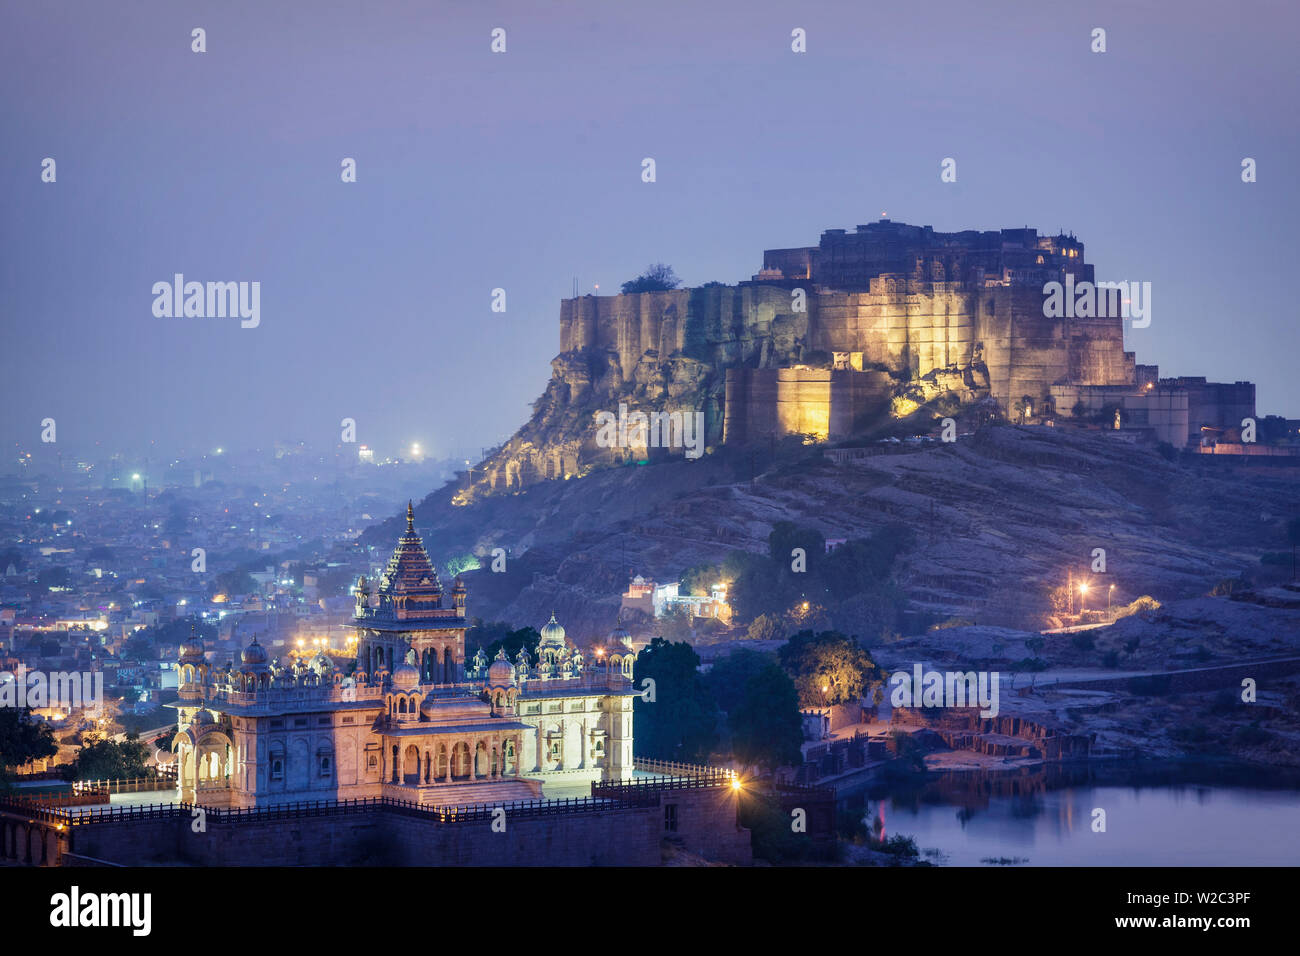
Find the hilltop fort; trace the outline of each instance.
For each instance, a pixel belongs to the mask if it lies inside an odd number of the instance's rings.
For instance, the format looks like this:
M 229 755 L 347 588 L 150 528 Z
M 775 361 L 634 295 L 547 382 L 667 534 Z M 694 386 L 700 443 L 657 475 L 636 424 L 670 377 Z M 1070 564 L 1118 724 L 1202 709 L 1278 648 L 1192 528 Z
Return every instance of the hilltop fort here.
M 597 439 L 596 417 L 625 405 L 645 413 L 702 414 L 707 446 L 742 444 L 795 434 L 822 441 L 841 441 L 941 400 L 950 409 L 983 404 L 995 413 L 1029 418 L 1119 416 L 1124 426 L 1144 428 L 1155 439 L 1182 448 L 1205 425 L 1230 428 L 1255 411 L 1253 384 L 1220 385 L 1199 379 L 1159 379 L 1156 366 L 1140 366 L 1124 347 L 1125 302 L 1112 292 L 1085 309 L 1044 307 L 1053 292 L 1095 283 L 1082 243 L 1070 235 L 1045 236 L 1030 228 L 946 233 L 884 219 L 848 230 L 827 229 L 816 246 L 766 250 L 760 270 L 746 282 L 608 296 L 587 295 L 561 301 L 559 354 L 552 360 L 552 377 L 529 422 L 469 474 L 468 493 L 516 489 L 543 480 L 574 477 L 595 467 L 652 457 L 666 443 L 645 435 L 614 447 Z

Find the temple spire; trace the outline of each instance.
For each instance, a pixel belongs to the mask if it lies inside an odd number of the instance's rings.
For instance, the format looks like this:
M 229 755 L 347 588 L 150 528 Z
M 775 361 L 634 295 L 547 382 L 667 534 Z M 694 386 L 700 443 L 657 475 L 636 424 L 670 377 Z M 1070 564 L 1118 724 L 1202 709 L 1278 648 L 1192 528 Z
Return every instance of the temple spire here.
M 414 533 L 414 515 L 412 503 L 409 499 L 408 501 L 407 516 L 407 533 Z

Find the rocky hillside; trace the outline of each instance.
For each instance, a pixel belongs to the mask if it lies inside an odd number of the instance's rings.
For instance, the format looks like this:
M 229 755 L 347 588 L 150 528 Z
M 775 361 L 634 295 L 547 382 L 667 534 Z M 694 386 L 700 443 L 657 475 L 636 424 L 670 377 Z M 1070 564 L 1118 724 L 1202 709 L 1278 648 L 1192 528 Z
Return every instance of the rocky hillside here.
M 438 563 L 500 547 L 508 552 L 506 573 L 467 572 L 471 615 L 539 626 L 554 608 L 577 637 L 595 636 L 612 626 L 629 573 L 671 581 L 689 566 L 722 560 L 731 549 L 765 553 L 772 525 L 781 519 L 815 527 L 828 538 L 865 538 L 889 522 L 911 526 L 916 538 L 896 564 L 896 581 L 907 596 L 914 625 L 956 616 L 984 625 L 1038 628 L 1049 608 L 1049 591 L 1065 582 L 1068 568 L 1086 572 L 1095 547 L 1106 550 L 1108 574 L 1093 583 L 1115 584 L 1116 604 L 1147 593 L 1162 601 L 1200 596 L 1222 579 L 1260 571 L 1260 554 L 1286 550 L 1282 527 L 1295 512 L 1300 480 L 1290 469 L 1246 471 L 1214 461 L 1171 461 L 1106 432 L 990 425 L 954 444 L 876 445 L 872 457 L 840 465 L 807 448 L 764 462 L 726 451 L 702 459 L 617 468 L 456 505 L 452 486 L 431 494 L 416 508 L 417 526 Z M 388 549 L 401 529 L 397 517 L 367 533 L 365 541 Z M 1089 603 L 1106 600 L 1106 587 L 1096 587 Z

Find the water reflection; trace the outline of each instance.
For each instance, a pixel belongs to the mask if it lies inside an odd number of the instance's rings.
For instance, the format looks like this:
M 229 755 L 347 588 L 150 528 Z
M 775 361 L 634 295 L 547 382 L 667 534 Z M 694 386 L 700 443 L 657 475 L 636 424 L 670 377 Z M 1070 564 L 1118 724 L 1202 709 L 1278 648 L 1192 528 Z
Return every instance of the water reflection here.
M 1052 766 L 1012 772 L 955 772 L 928 775 L 922 782 L 866 790 L 844 800 L 845 808 L 888 821 L 890 833 L 912 836 L 919 847 L 937 849 L 949 865 L 981 865 L 987 859 L 1014 861 L 1016 865 L 1063 866 L 1116 865 L 1297 865 L 1300 861 L 1300 774 L 1204 763 L 1132 764 L 1097 763 Z M 1093 828 L 1104 810 L 1104 833 Z

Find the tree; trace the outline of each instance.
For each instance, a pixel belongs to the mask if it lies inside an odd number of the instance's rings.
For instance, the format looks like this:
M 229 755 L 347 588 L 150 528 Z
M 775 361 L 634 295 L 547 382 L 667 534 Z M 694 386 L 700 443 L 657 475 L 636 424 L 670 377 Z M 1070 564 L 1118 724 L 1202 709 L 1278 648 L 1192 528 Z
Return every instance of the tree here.
M 656 623 L 662 636 L 670 640 L 686 640 L 692 636 L 694 620 L 691 608 L 685 605 L 670 605 Z
M 706 684 L 719 708 L 729 714 L 739 706 L 744 695 L 745 687 L 750 678 L 776 662 L 775 654 L 745 649 L 740 649 L 716 659 L 705 678 Z
M 494 660 L 499 650 L 504 649 L 506 657 L 513 663 L 521 648 L 527 648 L 531 660 L 536 663 L 540 634 L 538 630 L 530 626 L 527 626 L 510 631 L 500 638 L 495 639 L 484 648 L 484 653 L 489 661 Z
M 778 767 L 802 763 L 802 722 L 799 710 L 799 695 L 789 676 L 776 663 L 768 663 L 747 680 L 738 706 L 728 714 L 728 726 L 731 733 L 733 754 L 744 766 L 759 766 L 770 771 Z
M 656 759 L 694 763 L 704 762 L 717 743 L 717 708 L 698 670 L 700 659 L 691 646 L 684 642 L 672 643 L 656 637 L 637 657 L 634 667 L 634 684 L 641 689 L 647 679 L 653 681 L 653 701 L 641 696 L 633 698 L 638 751 L 644 756 Z
M 777 615 L 763 614 L 755 618 L 750 624 L 746 635 L 748 639 L 758 641 L 779 639 L 782 634 L 782 627 L 780 619 Z
M 120 743 L 107 739 L 101 740 L 81 748 L 73 765 L 73 780 L 123 779 L 145 776 L 147 772 L 148 749 L 140 741 L 137 733 L 128 733 L 125 740 Z
M 214 642 L 218 635 L 217 625 L 207 623 L 194 614 L 144 628 L 132 636 L 127 645 L 137 640 L 146 641 L 149 649 L 161 644 L 178 645 L 189 640 L 192 633 L 199 641 Z
M 807 630 L 794 635 L 778 652 L 781 665 L 792 678 L 798 691 L 800 706 L 807 707 L 833 705 L 863 699 L 879 682 L 878 669 L 865 650 L 852 638 L 835 631 L 814 632 Z
M 30 708 L 0 706 L 0 768 L 21 766 L 34 760 L 49 758 L 58 752 L 52 728 L 47 724 L 32 717 Z
M 622 294 L 628 294 L 644 292 L 666 291 L 678 288 L 681 280 L 676 276 L 671 267 L 662 263 L 657 263 L 648 267 L 646 271 L 636 278 L 623 283 L 621 288 Z
M 740 620 L 751 620 L 763 614 L 772 613 L 779 616 L 786 606 L 784 599 L 786 595 L 779 593 L 776 569 L 770 559 L 764 556 L 735 551 L 727 562 L 735 569 L 731 578 L 732 582 L 728 594 L 728 601 L 736 617 Z
M 134 634 L 125 642 L 120 655 L 123 659 L 132 660 L 150 660 L 156 658 L 156 649 L 153 642 L 145 632 L 141 631 Z
M 38 571 L 36 578 L 36 586 L 42 590 L 46 590 L 57 587 L 67 587 L 69 583 L 69 573 L 67 568 L 62 566 L 55 566 Z
M 712 586 L 719 581 L 721 575 L 718 566 L 705 563 L 689 568 L 682 573 L 679 583 L 680 593 L 687 595 L 710 595 Z
M 232 598 L 242 597 L 257 590 L 257 584 L 248 572 L 243 570 L 230 570 L 217 575 L 214 584 L 214 593 L 223 593 Z
M 820 571 L 820 563 L 825 553 L 825 538 L 817 529 L 799 527 L 790 521 L 780 521 L 774 524 L 769 536 L 769 557 L 778 568 L 789 569 L 794 559 L 794 548 L 803 548 L 807 571 L 799 573 L 815 574 Z

